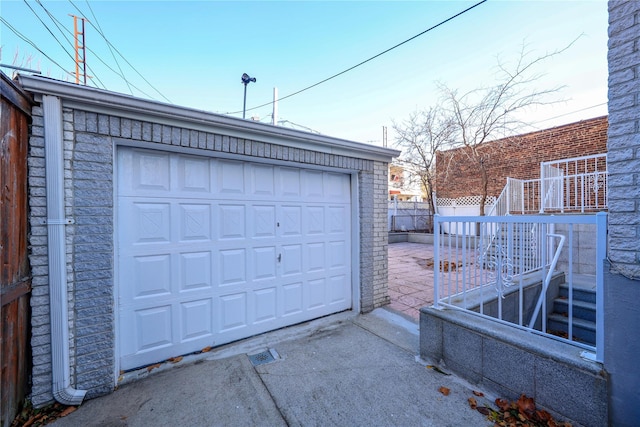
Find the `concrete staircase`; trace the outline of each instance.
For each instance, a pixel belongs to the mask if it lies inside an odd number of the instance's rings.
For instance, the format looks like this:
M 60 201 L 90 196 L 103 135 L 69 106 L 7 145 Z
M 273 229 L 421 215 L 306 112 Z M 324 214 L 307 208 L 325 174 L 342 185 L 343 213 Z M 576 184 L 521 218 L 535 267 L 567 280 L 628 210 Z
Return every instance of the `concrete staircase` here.
M 595 346 L 596 336 L 596 305 L 595 278 L 591 284 L 589 279 L 583 277 L 574 281 L 573 294 L 573 329 L 572 333 L 574 340 Z M 554 299 L 553 306 L 553 310 L 548 317 L 547 324 L 547 328 L 548 332 L 558 336 L 568 337 L 569 289 L 568 285 L 564 284 L 559 286 L 559 295 Z

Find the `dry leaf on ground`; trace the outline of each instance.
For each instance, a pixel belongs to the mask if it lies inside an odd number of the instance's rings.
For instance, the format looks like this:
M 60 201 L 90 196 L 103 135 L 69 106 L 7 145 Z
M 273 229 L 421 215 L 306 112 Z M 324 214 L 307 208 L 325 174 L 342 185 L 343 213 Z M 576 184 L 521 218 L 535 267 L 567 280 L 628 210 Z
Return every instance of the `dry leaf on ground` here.
M 475 410 L 477 407 L 477 400 L 475 398 L 471 397 L 467 399 L 468 400 L 470 407 Z
M 446 396 L 448 396 L 450 393 L 450 389 L 446 387 L 442 386 L 437 390 L 441 393 Z

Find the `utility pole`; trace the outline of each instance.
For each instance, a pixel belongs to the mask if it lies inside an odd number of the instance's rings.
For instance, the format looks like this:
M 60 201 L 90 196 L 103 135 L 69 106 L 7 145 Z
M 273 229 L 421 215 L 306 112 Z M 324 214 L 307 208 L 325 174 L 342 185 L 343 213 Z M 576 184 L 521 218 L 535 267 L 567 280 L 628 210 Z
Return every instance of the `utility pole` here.
M 278 95 L 278 88 L 274 86 L 273 93 L 273 106 L 272 121 L 272 125 L 277 126 L 278 118 L 278 107 L 277 103 Z
M 87 81 L 85 54 L 85 22 L 86 18 L 73 15 L 68 15 L 73 17 L 74 21 L 75 56 L 75 68 L 76 84 L 80 84 L 80 77 L 82 74 L 83 80 L 83 84 L 86 85 Z M 81 20 L 81 30 L 78 29 L 78 20 Z M 82 64 L 82 73 L 80 73 L 80 64 Z

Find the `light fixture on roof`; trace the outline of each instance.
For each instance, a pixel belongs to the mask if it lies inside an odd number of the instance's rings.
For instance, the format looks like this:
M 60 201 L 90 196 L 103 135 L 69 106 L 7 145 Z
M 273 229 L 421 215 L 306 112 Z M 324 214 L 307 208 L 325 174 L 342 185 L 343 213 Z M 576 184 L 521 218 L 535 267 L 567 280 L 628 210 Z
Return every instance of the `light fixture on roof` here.
M 246 106 L 246 99 L 247 85 L 251 82 L 256 82 L 256 78 L 254 77 L 250 77 L 247 73 L 243 73 L 242 78 L 242 82 L 244 85 L 244 92 L 243 113 L 243 119 L 245 118 Z

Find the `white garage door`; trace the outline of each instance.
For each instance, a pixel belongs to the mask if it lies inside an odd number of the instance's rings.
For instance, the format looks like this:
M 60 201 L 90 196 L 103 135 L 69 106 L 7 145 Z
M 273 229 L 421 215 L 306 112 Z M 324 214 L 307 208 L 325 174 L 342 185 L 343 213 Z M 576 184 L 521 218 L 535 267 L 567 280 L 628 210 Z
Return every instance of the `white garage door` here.
M 120 147 L 117 162 L 117 218 L 118 336 L 121 369 L 131 369 L 271 330 L 352 308 L 351 272 L 350 177 L 344 174 Z

